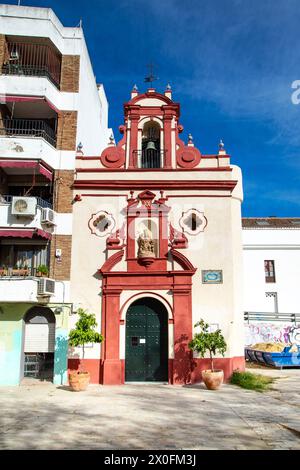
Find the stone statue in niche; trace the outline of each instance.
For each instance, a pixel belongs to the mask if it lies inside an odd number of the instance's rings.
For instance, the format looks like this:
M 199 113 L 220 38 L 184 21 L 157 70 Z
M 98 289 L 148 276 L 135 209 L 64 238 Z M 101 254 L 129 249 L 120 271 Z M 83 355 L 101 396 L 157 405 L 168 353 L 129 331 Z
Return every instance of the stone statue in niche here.
M 144 228 L 141 233 L 140 233 L 137 241 L 138 245 L 138 255 L 137 253 L 138 258 L 155 257 L 154 246 L 154 242 L 152 238 L 152 234 L 150 230 L 146 228 Z

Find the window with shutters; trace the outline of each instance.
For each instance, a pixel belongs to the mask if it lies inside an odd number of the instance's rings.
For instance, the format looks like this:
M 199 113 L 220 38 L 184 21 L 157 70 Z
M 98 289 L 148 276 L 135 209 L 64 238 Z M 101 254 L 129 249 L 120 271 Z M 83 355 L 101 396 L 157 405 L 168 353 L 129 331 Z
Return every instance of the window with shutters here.
M 268 283 L 274 283 L 276 282 L 275 275 L 275 265 L 274 260 L 266 260 L 264 261 L 265 277 L 265 281 Z

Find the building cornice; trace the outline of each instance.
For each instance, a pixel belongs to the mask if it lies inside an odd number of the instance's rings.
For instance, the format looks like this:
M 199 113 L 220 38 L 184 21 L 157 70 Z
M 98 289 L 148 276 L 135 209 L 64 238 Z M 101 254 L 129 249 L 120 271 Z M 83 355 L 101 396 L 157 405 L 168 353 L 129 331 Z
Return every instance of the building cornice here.
M 202 181 L 188 180 L 183 181 L 181 180 L 156 180 L 152 181 L 144 180 L 76 180 L 73 185 L 73 189 L 87 189 L 128 190 L 142 190 L 151 189 L 162 190 L 160 189 L 169 190 L 229 190 L 231 193 L 237 184 L 237 180 L 200 180 Z

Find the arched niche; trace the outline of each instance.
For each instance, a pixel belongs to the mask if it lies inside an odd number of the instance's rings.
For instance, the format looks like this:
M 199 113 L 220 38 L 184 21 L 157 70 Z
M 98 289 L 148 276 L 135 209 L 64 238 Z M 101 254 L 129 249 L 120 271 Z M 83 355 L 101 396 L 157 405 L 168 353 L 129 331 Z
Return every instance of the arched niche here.
M 136 248 L 135 252 L 137 257 L 138 249 L 138 239 L 141 234 L 146 233 L 147 233 L 149 237 L 153 240 L 154 244 L 154 253 L 157 258 L 159 255 L 159 231 L 157 223 L 157 221 L 153 219 L 147 218 L 139 218 L 138 220 L 137 218 L 136 233 L 135 239 L 136 241 Z
M 144 122 L 142 127 L 141 142 L 141 149 L 139 154 L 138 163 L 139 168 L 160 168 L 163 166 L 162 163 L 161 127 L 160 123 L 155 120 L 149 120 Z

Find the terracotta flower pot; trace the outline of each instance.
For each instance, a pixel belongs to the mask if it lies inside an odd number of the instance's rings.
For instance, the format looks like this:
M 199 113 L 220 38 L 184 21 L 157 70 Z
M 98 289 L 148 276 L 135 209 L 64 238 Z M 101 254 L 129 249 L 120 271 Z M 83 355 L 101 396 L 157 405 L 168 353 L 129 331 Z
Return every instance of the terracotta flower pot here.
M 222 384 L 224 379 L 224 374 L 223 370 L 213 370 L 215 371 L 209 370 L 203 370 L 202 373 L 202 377 L 207 389 L 211 390 L 215 390 L 219 388 Z
M 74 391 L 82 391 L 86 390 L 88 385 L 89 385 L 90 379 L 90 372 L 85 372 L 73 371 L 69 373 L 69 382 L 70 388 Z

